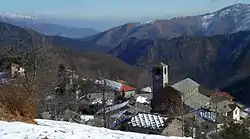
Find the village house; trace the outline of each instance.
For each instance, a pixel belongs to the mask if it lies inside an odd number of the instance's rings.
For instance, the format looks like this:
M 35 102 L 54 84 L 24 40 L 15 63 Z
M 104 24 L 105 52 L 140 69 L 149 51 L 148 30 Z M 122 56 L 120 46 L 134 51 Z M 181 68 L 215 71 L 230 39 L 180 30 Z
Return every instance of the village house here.
M 125 97 L 125 98 L 129 98 L 135 95 L 136 91 L 136 88 L 132 87 L 128 85 L 127 85 L 125 81 L 122 81 L 118 82 L 106 79 L 102 80 L 98 80 L 97 79 L 96 84 L 100 83 L 98 84 L 104 84 L 114 90 L 117 94 L 114 95 L 121 95 Z
M 20 75 L 20 76 L 24 76 L 25 74 L 25 69 L 18 64 L 12 63 L 11 66 L 11 76 L 12 78 L 16 77 Z
M 210 101 L 210 109 L 216 111 L 219 115 L 223 115 L 224 116 L 228 118 L 226 119 L 231 119 L 236 121 L 240 121 L 241 119 L 241 112 L 242 106 L 241 106 L 235 102 L 230 99 L 230 98 L 223 96 L 219 96 L 217 97 L 213 97 Z
M 17 77 L 21 77 L 25 75 L 25 69 L 17 63 L 20 63 L 17 58 L 2 58 L 0 61 L 0 82 L 1 84 L 5 84 L 9 82 L 10 80 L 15 78 Z

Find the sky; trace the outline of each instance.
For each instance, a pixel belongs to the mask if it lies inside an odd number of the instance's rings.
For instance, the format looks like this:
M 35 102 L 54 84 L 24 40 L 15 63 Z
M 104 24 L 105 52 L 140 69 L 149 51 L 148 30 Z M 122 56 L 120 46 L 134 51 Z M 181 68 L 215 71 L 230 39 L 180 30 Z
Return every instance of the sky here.
M 133 19 L 160 18 L 172 16 L 181 16 L 198 14 L 215 11 L 226 6 L 231 5 L 237 3 L 250 3 L 250 0 L 73 0 L 11 0 L 2 0 L 0 6 L 0 13 L 5 12 L 16 13 L 24 15 L 43 16 L 48 16 L 62 18 L 88 19 Z

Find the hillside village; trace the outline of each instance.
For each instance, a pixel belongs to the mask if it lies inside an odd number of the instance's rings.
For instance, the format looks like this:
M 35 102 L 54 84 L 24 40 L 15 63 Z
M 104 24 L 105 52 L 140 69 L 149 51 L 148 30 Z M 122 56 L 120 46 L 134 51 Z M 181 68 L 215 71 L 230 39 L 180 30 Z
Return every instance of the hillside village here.
M 152 68 L 152 78 L 153 82 L 152 86 L 146 86 L 139 90 L 122 80 L 98 79 L 88 79 L 80 77 L 75 71 L 67 69 L 62 65 L 59 66 L 57 87 L 41 101 L 43 105 L 38 115 L 40 119 L 60 120 L 100 127 L 105 127 L 110 129 L 149 134 L 154 134 L 166 136 L 172 136 L 200 138 L 208 136 L 210 133 L 221 130 L 224 123 L 231 121 L 239 123 L 248 118 L 250 113 L 249 109 L 236 101 L 234 97 L 225 92 L 212 92 L 205 95 L 200 92 L 200 85 L 189 77 L 174 84 L 169 84 L 169 77 L 168 65 L 161 62 Z M 18 77 L 25 76 L 25 69 L 14 63 L 10 63 L 9 70 L 1 72 L 1 85 L 7 84 Z
M 48 23 L 40 23 L 37 18 L 5 13 L 0 13 L 0 138 L 49 139 L 65 138 L 114 139 L 227 139 L 250 139 L 250 50 L 250 4 L 235 4 L 212 12 L 211 5 L 218 8 L 217 2 L 229 5 L 224 1 L 209 1 L 211 13 L 197 14 L 189 16 L 158 19 L 150 21 L 132 21 L 113 24 L 100 21 L 93 21 L 93 28 L 79 28 L 74 25 L 69 26 L 61 20 L 55 22 L 48 18 Z M 73 9 L 68 9 L 68 5 L 63 6 L 56 3 L 44 1 L 37 6 L 43 6 L 41 13 L 51 11 L 44 5 L 50 5 L 57 14 L 57 7 L 61 6 L 63 13 L 70 17 L 74 11 L 89 10 L 91 14 L 96 6 L 77 9 L 78 4 L 72 3 Z M 106 1 L 93 12 L 101 11 L 100 17 L 109 13 L 120 18 L 120 14 L 128 12 L 127 6 L 117 1 L 116 9 L 110 8 L 105 3 L 114 4 Z M 156 9 L 146 9 L 148 13 L 159 13 L 154 10 L 159 8 L 167 13 L 172 9 L 178 12 L 186 7 L 192 11 L 194 3 L 187 4 L 182 2 L 175 7 L 167 2 L 156 6 L 148 5 L 148 7 L 156 7 Z M 139 2 L 128 14 L 139 14 L 138 7 L 145 5 Z M 95 29 L 103 24 L 109 24 L 110 28 L 99 31 Z M 24 7 L 18 5 L 11 8 L 15 3 L 5 10 L 13 10 Z M 28 8 L 35 9 L 27 2 L 24 8 L 28 13 Z M 67 19 L 70 24 L 78 21 Z M 87 12 L 88 18 L 94 18 Z

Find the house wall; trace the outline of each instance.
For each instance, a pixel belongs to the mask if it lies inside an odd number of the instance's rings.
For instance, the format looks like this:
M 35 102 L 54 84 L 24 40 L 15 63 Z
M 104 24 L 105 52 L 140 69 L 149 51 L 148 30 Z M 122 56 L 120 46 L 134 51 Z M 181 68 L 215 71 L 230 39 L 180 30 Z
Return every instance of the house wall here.
M 239 107 L 236 107 L 233 111 L 233 119 L 239 121 L 241 116 L 240 113 L 241 115 L 241 111 Z
M 199 93 L 199 88 L 197 87 L 196 89 L 195 87 L 192 91 L 183 93 L 184 95 L 183 96 L 184 98 L 183 99 L 185 100 L 191 97 L 195 94 Z
M 11 64 L 11 74 L 13 78 L 15 76 L 15 72 L 16 72 L 22 76 L 24 76 L 24 70 L 25 72 L 24 68 L 21 67 L 17 64 Z
M 125 94 L 125 98 L 129 98 L 135 95 L 135 91 L 126 91 Z

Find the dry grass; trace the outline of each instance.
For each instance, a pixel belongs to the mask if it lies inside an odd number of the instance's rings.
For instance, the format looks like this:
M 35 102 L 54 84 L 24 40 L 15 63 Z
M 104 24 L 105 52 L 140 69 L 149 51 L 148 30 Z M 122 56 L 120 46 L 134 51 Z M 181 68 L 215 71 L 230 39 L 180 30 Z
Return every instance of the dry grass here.
M 38 102 L 36 99 L 36 93 L 27 91 L 23 88 L 22 87 L 10 86 L 5 86 L 0 88 L 0 120 L 11 121 L 19 121 L 31 123 L 36 123 L 32 120 L 36 117 L 37 111 L 37 106 Z

